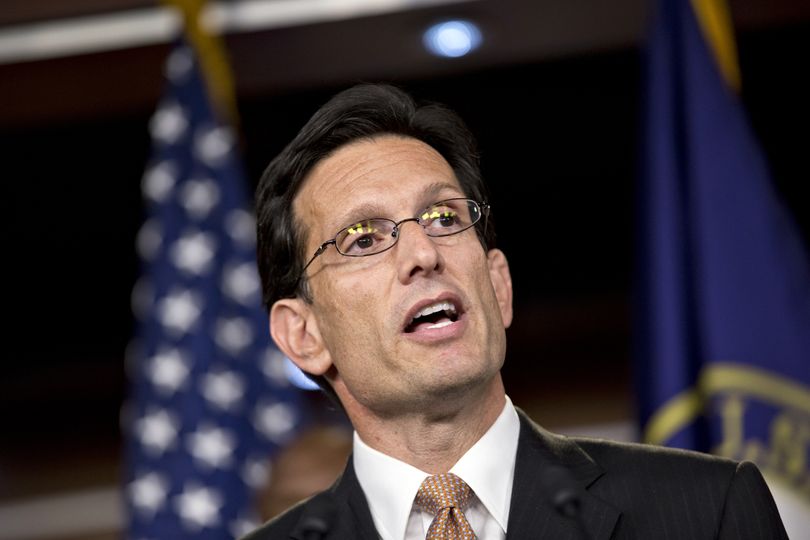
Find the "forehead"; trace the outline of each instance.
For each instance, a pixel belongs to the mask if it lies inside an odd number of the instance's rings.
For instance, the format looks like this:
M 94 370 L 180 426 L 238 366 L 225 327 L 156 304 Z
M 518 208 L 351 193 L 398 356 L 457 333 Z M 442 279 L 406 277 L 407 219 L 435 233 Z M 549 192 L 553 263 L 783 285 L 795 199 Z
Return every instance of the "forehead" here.
M 361 217 L 389 217 L 390 212 L 405 213 L 412 204 L 430 204 L 431 200 L 422 200 L 445 192 L 461 194 L 461 189 L 452 169 L 445 159 L 432 147 L 414 138 L 390 135 L 384 135 L 347 144 L 316 164 L 307 176 L 294 202 L 294 212 L 299 221 L 305 221 L 313 232 L 322 226 L 333 232 L 351 220 Z M 362 208 L 368 211 L 376 208 L 380 213 L 373 216 L 355 216 L 351 213 Z

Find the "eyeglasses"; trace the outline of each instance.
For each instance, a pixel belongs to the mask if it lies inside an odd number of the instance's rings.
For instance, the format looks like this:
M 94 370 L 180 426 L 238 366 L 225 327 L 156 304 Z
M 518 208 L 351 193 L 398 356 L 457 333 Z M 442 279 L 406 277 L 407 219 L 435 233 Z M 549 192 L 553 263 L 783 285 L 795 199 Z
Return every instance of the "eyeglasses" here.
M 324 252 L 329 245 L 334 245 L 341 255 L 352 257 L 361 257 L 378 254 L 391 249 L 399 240 L 399 228 L 403 223 L 414 221 L 421 225 L 427 235 L 431 237 L 444 237 L 460 233 L 472 227 L 481 220 L 482 215 L 488 215 L 490 206 L 486 203 L 479 203 L 471 199 L 461 198 L 453 198 L 434 203 L 426 208 L 415 217 L 404 219 L 398 222 L 383 218 L 368 219 L 349 226 L 339 231 L 334 238 L 321 244 L 302 270 L 302 274 L 315 259 Z

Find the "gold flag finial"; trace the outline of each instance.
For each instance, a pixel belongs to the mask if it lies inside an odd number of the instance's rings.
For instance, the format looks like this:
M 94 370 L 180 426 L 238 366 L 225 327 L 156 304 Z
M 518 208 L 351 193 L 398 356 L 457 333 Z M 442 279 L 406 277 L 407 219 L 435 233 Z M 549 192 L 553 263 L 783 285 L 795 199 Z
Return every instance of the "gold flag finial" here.
M 218 35 L 214 35 L 201 25 L 201 15 L 206 4 L 206 0 L 163 0 L 164 4 L 171 6 L 179 10 L 183 17 L 185 35 L 187 40 L 195 50 L 199 60 L 203 77 L 212 100 L 218 112 L 223 115 L 234 125 L 238 123 L 238 117 L 233 78 L 222 39 Z
M 736 46 L 733 33 L 733 27 L 730 12 L 725 0 L 691 0 L 692 7 L 707 43 L 714 56 L 723 77 L 728 85 L 736 91 L 740 90 L 741 80 Z

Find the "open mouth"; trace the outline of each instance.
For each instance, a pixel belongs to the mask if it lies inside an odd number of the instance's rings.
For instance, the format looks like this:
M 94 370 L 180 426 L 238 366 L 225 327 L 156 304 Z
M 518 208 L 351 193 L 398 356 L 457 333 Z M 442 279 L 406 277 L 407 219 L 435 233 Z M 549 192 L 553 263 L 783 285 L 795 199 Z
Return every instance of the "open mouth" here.
M 405 328 L 405 333 L 411 333 L 423 330 L 431 330 L 445 327 L 457 321 L 459 317 L 459 311 L 454 302 L 445 300 L 433 303 L 422 308 L 415 314 Z

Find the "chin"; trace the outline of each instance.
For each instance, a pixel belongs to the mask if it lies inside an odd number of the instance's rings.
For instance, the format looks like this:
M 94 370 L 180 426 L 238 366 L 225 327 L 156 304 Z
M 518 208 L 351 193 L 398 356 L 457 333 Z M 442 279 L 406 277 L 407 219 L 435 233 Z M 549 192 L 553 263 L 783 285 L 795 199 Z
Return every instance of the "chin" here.
M 478 390 L 484 390 L 490 386 L 493 380 L 500 370 L 486 369 L 481 365 L 481 369 L 472 371 L 469 368 L 458 373 L 445 373 L 441 376 L 434 379 L 428 384 L 429 393 L 434 397 L 440 397 L 446 399 L 450 399 L 458 397 L 463 397 Z

